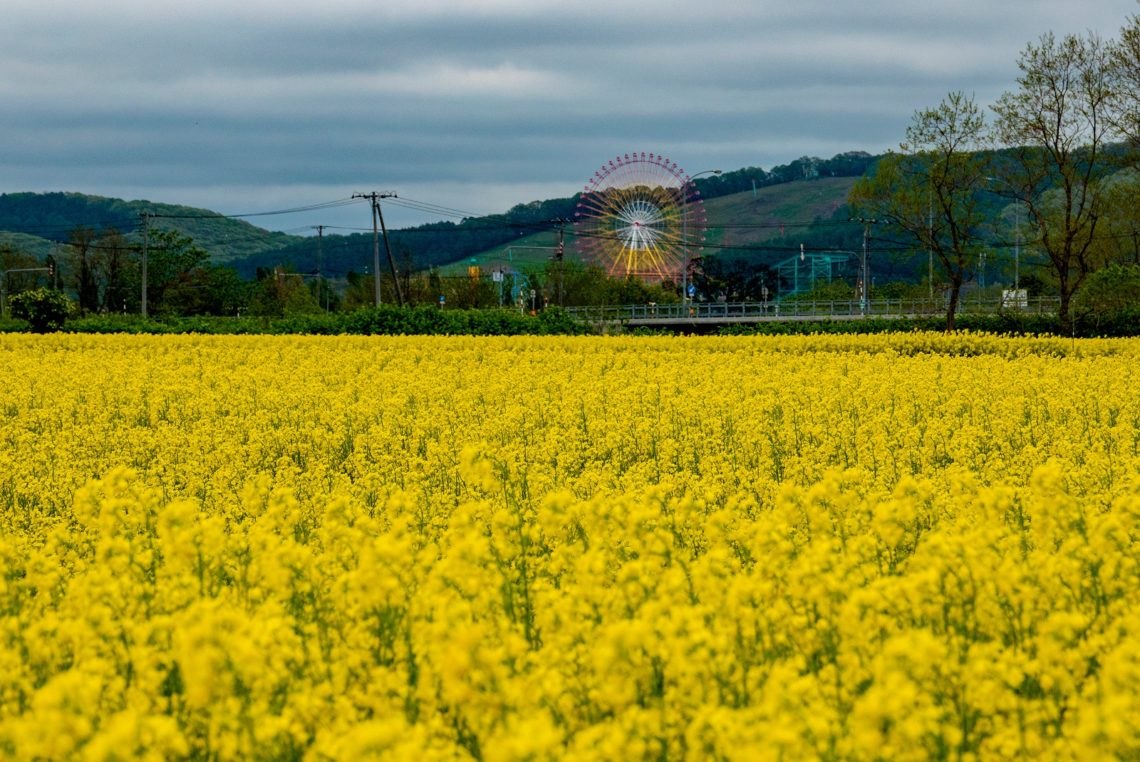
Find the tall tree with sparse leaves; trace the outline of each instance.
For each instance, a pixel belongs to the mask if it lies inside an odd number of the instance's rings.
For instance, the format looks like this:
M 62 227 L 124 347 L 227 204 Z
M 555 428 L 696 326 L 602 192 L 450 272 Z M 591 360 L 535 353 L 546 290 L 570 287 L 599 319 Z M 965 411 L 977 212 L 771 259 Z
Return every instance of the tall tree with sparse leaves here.
M 1111 58 L 1118 84 L 1112 111 L 1112 121 L 1119 133 L 1127 140 L 1132 151 L 1131 157 L 1135 165 L 1140 166 L 1140 15 L 1130 17 L 1127 23 L 1122 29 L 1120 39 L 1113 44 L 1111 50 Z
M 1117 134 L 1112 122 L 1113 106 L 1119 102 L 1119 68 L 1112 64 L 1111 49 L 1099 37 L 1068 35 L 1058 41 L 1050 32 L 1025 48 L 1018 63 L 1021 72 L 1016 89 L 1003 94 L 993 108 L 997 116 L 996 127 L 1001 143 L 1008 147 L 1008 159 L 999 169 L 1004 193 L 1024 209 L 1035 233 L 1033 242 L 1047 256 L 1050 273 L 1055 280 L 1060 300 L 1059 317 L 1065 330 L 1072 325 L 1071 301 L 1081 284 L 1097 265 L 1096 235 L 1103 222 L 1104 180 L 1114 169 L 1105 152 Z
M 946 330 L 953 330 L 963 284 L 974 272 L 986 233 L 987 216 L 981 201 L 990 171 L 990 154 L 981 150 L 987 138 L 985 117 L 973 99 L 960 92 L 951 92 L 937 107 L 916 111 L 899 152 L 884 156 L 873 174 L 864 176 L 852 189 L 848 202 L 861 213 L 890 223 L 921 250 L 930 250 L 948 284 Z

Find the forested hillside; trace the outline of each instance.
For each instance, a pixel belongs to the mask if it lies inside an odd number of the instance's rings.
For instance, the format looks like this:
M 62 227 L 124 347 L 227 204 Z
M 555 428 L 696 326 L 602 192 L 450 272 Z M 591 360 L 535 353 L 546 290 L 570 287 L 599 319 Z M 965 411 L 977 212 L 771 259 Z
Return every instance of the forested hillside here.
M 210 210 L 138 200 L 129 201 L 70 192 L 0 194 L 0 241 L 30 254 L 42 256 L 50 252 L 56 243 L 67 243 L 77 230 L 85 229 L 101 235 L 112 230 L 129 237 L 141 234 L 144 211 L 152 215 L 151 225 L 157 229 L 176 231 L 193 239 L 196 244 L 206 250 L 214 263 L 223 263 L 286 246 L 300 238 L 262 229 L 245 221 L 226 217 Z

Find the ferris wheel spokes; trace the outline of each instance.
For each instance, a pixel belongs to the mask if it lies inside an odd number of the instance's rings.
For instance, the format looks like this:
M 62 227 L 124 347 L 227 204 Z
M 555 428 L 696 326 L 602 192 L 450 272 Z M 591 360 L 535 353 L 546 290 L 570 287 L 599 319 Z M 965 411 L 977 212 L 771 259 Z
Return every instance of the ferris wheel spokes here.
M 597 171 L 581 195 L 576 215 L 579 248 L 585 258 L 599 263 L 612 275 L 633 276 L 658 280 L 674 280 L 683 270 L 693 247 L 703 240 L 705 221 L 703 206 L 690 178 L 676 164 L 657 154 L 630 153 L 608 161 Z

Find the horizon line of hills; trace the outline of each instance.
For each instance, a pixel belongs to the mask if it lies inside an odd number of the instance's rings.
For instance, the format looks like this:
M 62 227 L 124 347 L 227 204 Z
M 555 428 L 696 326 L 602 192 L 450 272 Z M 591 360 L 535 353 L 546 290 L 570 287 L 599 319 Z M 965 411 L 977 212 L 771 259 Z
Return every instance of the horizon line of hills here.
M 190 238 L 209 254 L 211 262 L 235 268 L 242 277 L 253 278 L 258 269 L 285 265 L 307 272 L 316 261 L 318 241 L 312 236 L 301 236 L 266 230 L 246 221 L 203 209 L 138 200 L 129 201 L 74 192 L 20 192 L 0 194 L 0 245 L 42 259 L 82 228 L 98 233 L 114 230 L 132 239 L 141 238 L 143 212 L 150 212 L 152 229 L 174 230 Z M 741 245 L 779 238 L 789 225 L 801 225 L 829 216 L 845 205 L 848 188 L 881 158 L 862 151 L 849 151 L 827 159 L 806 156 L 768 170 L 749 167 L 693 180 L 711 219 L 731 217 L 748 224 L 717 234 L 719 249 L 730 250 L 733 241 Z M 388 231 L 394 255 L 402 265 L 421 271 L 467 261 L 482 253 L 555 230 L 554 219 L 573 219 L 578 195 L 519 204 L 501 214 L 450 221 L 444 220 Z M 324 273 L 334 278 L 361 271 L 371 262 L 372 233 L 325 234 L 323 241 Z M 782 194 L 780 186 L 801 185 Z

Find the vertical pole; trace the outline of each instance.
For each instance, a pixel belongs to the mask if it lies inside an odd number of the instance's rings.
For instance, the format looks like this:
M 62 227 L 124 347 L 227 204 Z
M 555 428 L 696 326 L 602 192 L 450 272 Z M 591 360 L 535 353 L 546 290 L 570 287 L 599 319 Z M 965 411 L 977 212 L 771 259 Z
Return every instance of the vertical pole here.
M 864 231 L 862 251 L 862 280 L 860 292 L 860 298 L 861 314 L 865 316 L 867 311 L 869 278 L 867 254 L 870 225 L 870 220 L 864 220 Z
M 395 194 L 379 194 L 376 198 L 375 202 L 375 207 L 381 228 L 386 252 L 393 278 L 398 303 L 401 307 L 405 305 L 402 290 L 390 245 L 389 238 L 382 214 L 382 210 L 378 199 L 384 197 L 389 197 Z
M 681 186 L 682 203 L 681 207 L 682 225 L 682 250 L 683 254 L 682 283 L 681 293 L 682 299 L 682 312 L 684 312 L 684 308 L 687 303 L 688 295 L 688 280 L 689 258 L 687 231 L 687 198 L 688 188 L 686 182 Z
M 373 252 L 374 286 L 375 291 L 374 300 L 374 305 L 378 308 L 381 304 L 381 283 L 379 249 L 379 236 L 378 223 L 379 205 L 375 192 L 371 196 L 373 228 Z
M 354 193 L 351 198 L 369 199 L 372 207 L 373 239 L 373 262 L 375 295 L 374 296 L 374 305 L 378 308 L 381 304 L 379 250 L 379 234 L 378 225 L 379 205 L 378 198 L 380 194 L 373 192 L 368 194 Z
M 793 290 L 797 295 L 799 294 L 798 281 L 798 268 L 799 262 L 796 262 L 793 257 L 794 276 L 793 280 L 794 286 Z M 804 259 L 804 245 L 801 243 L 800 258 L 801 263 Z
M 325 292 L 325 308 L 327 313 L 329 310 L 329 303 L 328 290 L 323 278 L 323 230 L 326 225 L 318 225 L 318 245 L 317 258 L 318 294 L 318 305 L 319 303 L 320 291 L 322 288 Z
M 564 306 L 564 293 L 563 284 L 564 262 L 564 232 L 565 220 L 559 217 L 559 235 L 557 252 L 558 266 L 558 303 L 560 308 Z
M 143 244 L 141 270 L 141 314 L 145 319 L 148 315 L 148 267 L 149 245 L 149 212 L 143 212 Z

